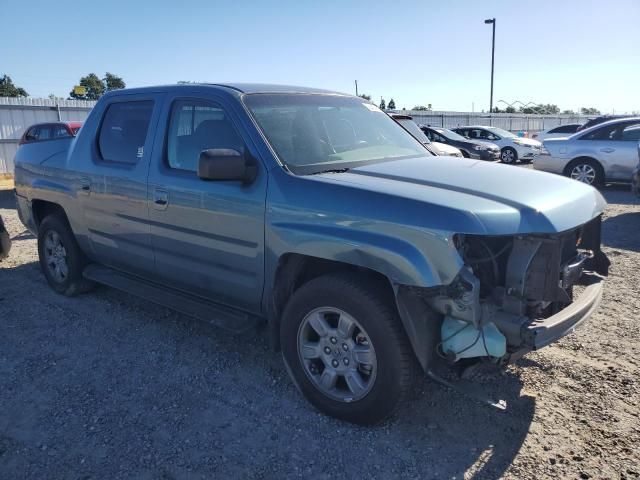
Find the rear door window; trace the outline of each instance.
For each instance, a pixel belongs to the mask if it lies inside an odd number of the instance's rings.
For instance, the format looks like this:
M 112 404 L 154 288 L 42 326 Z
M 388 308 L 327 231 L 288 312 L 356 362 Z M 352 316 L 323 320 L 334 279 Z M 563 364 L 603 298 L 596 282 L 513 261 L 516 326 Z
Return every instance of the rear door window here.
M 53 128 L 53 138 L 61 138 L 71 136 L 69 132 L 65 126 L 57 126 Z
M 625 141 L 637 142 L 640 141 L 640 124 L 632 124 L 634 125 L 629 125 L 625 127 L 622 131 L 620 140 Z
M 574 133 L 577 131 L 578 125 L 565 125 L 557 127 L 550 129 L 548 133 Z
M 119 102 L 109 105 L 103 117 L 99 135 L 99 148 L 102 159 L 106 161 L 134 165 L 143 157 L 146 138 L 153 109 L 153 102 L 149 100 L 141 101 Z

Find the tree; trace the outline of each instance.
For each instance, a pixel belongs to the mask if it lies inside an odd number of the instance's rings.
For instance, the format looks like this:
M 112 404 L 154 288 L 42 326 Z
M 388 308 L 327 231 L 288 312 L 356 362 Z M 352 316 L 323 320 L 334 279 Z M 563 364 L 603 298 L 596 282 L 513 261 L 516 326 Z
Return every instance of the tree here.
M 78 94 L 73 89 L 70 93 L 70 97 L 74 99 L 87 100 L 97 100 L 104 94 L 105 86 L 102 80 L 94 73 L 91 73 L 80 79 L 79 85 L 85 88 L 85 94 Z
M 417 111 L 427 111 L 431 109 L 427 107 L 422 105 L 416 105 L 418 106 L 414 106 L 412 110 Z
M 358 96 L 364 99 L 369 101 L 371 100 L 371 96 L 366 94 L 361 94 Z
M 572 110 L 568 109 L 562 111 L 562 114 L 569 115 L 576 115 L 576 112 Z
M 510 105 L 511 106 L 507 106 L 505 110 L 505 113 L 516 113 L 516 109 L 512 106 Z
M 126 85 L 122 78 L 116 75 L 107 72 L 103 80 L 104 85 L 107 92 L 113 90 L 126 88 Z
M 492 113 L 505 113 L 499 109 L 499 107 L 495 106 L 497 107 L 493 107 Z
M 12 79 L 7 75 L 3 75 L 0 79 L 0 97 L 27 97 L 28 93 L 24 89 L 13 84 Z
M 560 113 L 560 109 L 557 105 L 553 104 L 543 104 L 538 105 L 541 114 L 558 114 Z
M 395 110 L 396 108 L 395 102 L 393 98 L 391 98 L 388 104 L 388 109 L 391 110 Z
M 592 107 L 587 107 L 589 108 L 582 107 L 581 110 L 581 114 L 586 115 L 600 115 L 601 112 L 597 109 Z
M 379 107 L 381 110 L 385 110 L 386 108 L 386 103 L 384 99 L 385 98 L 381 98 L 381 101 Z

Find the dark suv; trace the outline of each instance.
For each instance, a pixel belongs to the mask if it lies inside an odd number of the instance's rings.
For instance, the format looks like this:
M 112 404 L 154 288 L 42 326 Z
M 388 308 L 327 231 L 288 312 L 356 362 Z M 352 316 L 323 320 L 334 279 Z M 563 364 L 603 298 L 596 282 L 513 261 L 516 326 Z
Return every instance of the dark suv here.
M 608 121 L 617 119 L 622 118 L 630 117 L 633 115 L 604 115 L 590 119 L 585 123 L 579 127 L 578 127 L 577 131 L 581 131 L 591 127 Z
M 426 125 L 420 125 L 420 129 L 423 131 L 430 141 L 444 143 L 460 149 L 464 157 L 484 160 L 495 161 L 500 159 L 500 148 L 496 145 L 490 142 L 477 141 L 468 139 L 448 129 L 439 127 L 433 127 Z

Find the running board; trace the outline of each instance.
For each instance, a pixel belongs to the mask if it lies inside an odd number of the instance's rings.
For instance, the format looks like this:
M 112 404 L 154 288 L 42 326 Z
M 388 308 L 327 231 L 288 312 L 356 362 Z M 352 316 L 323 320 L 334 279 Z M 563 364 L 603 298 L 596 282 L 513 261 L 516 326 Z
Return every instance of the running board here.
M 181 292 L 129 275 L 122 273 L 107 267 L 91 264 L 86 267 L 83 272 L 84 277 L 95 282 L 114 288 L 207 322 L 234 333 L 243 333 L 259 324 L 259 318 L 243 312 L 185 293 Z

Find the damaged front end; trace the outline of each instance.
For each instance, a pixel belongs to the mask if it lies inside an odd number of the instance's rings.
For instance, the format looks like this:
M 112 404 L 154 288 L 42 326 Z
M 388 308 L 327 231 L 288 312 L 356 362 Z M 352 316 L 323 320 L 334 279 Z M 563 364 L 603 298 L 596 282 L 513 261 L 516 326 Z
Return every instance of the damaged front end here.
M 465 358 L 490 358 L 499 363 L 513 362 L 529 351 L 544 347 L 572 331 L 590 316 L 600 302 L 603 276 L 608 274 L 609 261 L 600 249 L 601 219 L 600 215 L 586 224 L 565 232 L 554 234 L 534 234 L 507 236 L 455 235 L 454 243 L 466 265 L 453 282 L 447 286 L 423 291 L 421 295 L 431 308 L 444 316 L 437 352 L 452 362 Z

